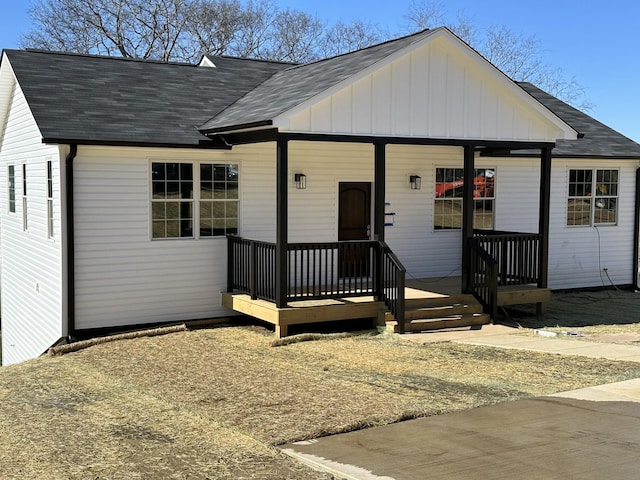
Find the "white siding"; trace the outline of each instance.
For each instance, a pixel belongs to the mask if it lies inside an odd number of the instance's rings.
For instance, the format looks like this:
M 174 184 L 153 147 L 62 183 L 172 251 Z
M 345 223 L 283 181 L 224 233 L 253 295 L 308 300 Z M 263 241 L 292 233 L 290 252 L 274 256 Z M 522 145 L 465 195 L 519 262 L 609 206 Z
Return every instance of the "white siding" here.
M 411 136 L 443 138 L 539 141 L 554 141 L 558 138 L 568 138 L 575 134 L 551 119 L 551 115 L 526 94 L 501 76 L 476 55 L 441 36 L 386 64 L 382 65 L 360 78 L 350 79 L 276 119 L 275 124 L 284 130 L 326 133 Z
M 550 253 L 549 264 L 549 287 L 556 289 L 601 286 L 609 286 L 610 282 L 602 269 L 606 268 L 609 276 L 614 284 L 633 284 L 633 274 L 632 268 L 634 255 L 633 246 L 634 232 L 635 172 L 638 167 L 638 162 L 629 160 L 574 160 L 553 159 L 551 194 Z M 566 227 L 566 209 L 568 189 L 568 173 L 571 168 L 576 169 L 603 168 L 607 169 L 620 168 L 620 173 L 618 226 L 585 227 Z
M 273 240 L 275 228 L 275 150 L 272 145 L 235 147 L 233 151 L 146 150 L 140 149 L 80 147 L 74 166 L 75 176 L 76 328 L 85 329 L 222 316 L 231 313 L 220 306 L 220 292 L 226 290 L 226 238 L 152 240 L 150 232 L 150 161 L 228 162 L 240 164 L 241 234 L 251 238 Z
M 65 334 L 62 319 L 62 267 L 60 217 L 60 171 L 59 152 L 57 147 L 42 145 L 40 133 L 20 89 L 17 85 L 13 92 L 5 133 L 0 149 L 0 214 L 2 239 L 0 248 L 2 261 L 2 362 L 6 365 L 38 356 Z M 54 238 L 48 239 L 47 222 L 47 160 L 53 161 L 55 232 Z M 10 214 L 8 204 L 8 167 L 15 164 L 16 186 L 16 212 Z M 23 232 L 22 179 L 22 164 L 27 164 L 28 230 Z

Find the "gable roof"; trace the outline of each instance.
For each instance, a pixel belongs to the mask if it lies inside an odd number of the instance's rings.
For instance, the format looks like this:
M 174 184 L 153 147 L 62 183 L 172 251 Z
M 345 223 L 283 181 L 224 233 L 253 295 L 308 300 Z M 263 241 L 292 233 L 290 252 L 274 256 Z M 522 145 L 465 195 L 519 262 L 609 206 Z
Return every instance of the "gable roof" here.
M 640 144 L 639 144 L 586 114 L 542 90 L 530 83 L 524 82 L 517 82 L 523 89 L 581 134 L 577 140 L 557 140 L 553 153 L 553 157 L 567 157 L 640 158 Z
M 349 53 L 311 63 L 294 66 L 275 74 L 239 100 L 200 127 L 201 132 L 210 132 L 236 125 L 241 126 L 249 124 L 270 124 L 272 119 L 281 114 L 398 51 L 403 49 L 432 35 L 437 30 L 425 30 L 411 35 L 379 44 Z
M 440 28 L 421 32 L 350 53 L 303 65 L 219 56 L 206 56 L 205 66 L 29 50 L 7 50 L 3 52 L 0 72 L 7 60 L 27 100 L 46 143 L 91 143 L 112 145 L 195 146 L 213 143 L 197 130 L 209 131 L 260 122 L 266 125 L 277 116 L 288 111 L 377 64 L 446 29 Z M 548 110 L 585 137 L 577 140 L 558 140 L 553 156 L 640 158 L 640 145 L 587 115 L 528 83 L 519 83 L 520 87 Z
M 185 64 L 135 60 L 119 58 L 35 51 L 5 50 L 3 60 L 8 59 L 45 141 L 51 143 L 93 142 L 105 144 L 150 144 L 180 146 L 193 146 L 207 140 L 198 132 L 197 127 L 279 70 L 290 65 L 280 63 L 233 59 L 218 59 L 225 68 L 208 68 Z

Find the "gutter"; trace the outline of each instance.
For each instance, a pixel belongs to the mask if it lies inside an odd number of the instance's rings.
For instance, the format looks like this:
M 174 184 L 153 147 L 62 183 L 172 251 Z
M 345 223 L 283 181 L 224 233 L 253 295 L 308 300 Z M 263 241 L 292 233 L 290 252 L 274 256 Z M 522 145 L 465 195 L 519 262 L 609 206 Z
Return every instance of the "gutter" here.
M 639 266 L 640 261 L 639 257 L 640 253 L 640 167 L 636 171 L 636 186 L 635 209 L 634 245 L 633 262 L 633 286 L 634 290 L 640 290 L 640 283 L 638 279 L 639 275 Z
M 78 148 L 77 144 L 70 144 L 70 150 L 65 159 L 65 169 L 66 173 L 65 178 L 66 184 L 65 188 L 66 196 L 66 235 L 67 239 L 66 244 L 67 266 L 67 340 L 72 342 L 75 335 L 75 253 L 74 230 L 74 191 L 73 162 L 77 154 Z

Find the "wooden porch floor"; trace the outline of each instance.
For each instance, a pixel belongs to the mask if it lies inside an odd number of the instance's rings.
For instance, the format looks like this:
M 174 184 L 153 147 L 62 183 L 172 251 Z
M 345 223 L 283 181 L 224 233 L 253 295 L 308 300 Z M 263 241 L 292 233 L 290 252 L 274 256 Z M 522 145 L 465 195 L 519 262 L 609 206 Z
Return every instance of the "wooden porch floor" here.
M 253 317 L 274 325 L 277 338 L 288 336 L 288 326 L 343 320 L 370 319 L 380 325 L 393 321 L 383 302 L 377 301 L 371 296 L 355 297 L 327 300 L 307 300 L 290 302 L 287 307 L 277 308 L 274 303 L 263 300 L 252 300 L 249 295 L 238 293 L 222 293 L 222 304 L 226 307 L 242 314 Z M 405 300 L 407 312 L 407 325 L 412 326 L 411 331 L 490 323 L 489 317 L 481 314 L 482 308 L 471 294 L 461 294 L 461 277 L 406 279 Z M 498 305 L 537 303 L 541 311 L 550 298 L 550 289 L 538 289 L 534 286 L 502 287 L 498 295 Z

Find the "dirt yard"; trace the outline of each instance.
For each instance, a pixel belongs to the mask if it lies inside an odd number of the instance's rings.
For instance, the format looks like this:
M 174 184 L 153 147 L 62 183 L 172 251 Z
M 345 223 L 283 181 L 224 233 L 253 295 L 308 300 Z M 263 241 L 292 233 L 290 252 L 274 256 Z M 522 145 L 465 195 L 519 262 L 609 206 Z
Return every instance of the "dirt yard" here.
M 0 478 L 98 479 L 329 479 L 280 455 L 273 445 L 417 417 L 431 415 L 632 378 L 640 377 L 639 364 L 552 355 L 445 343 L 418 345 L 396 337 L 365 333 L 346 338 L 337 338 L 272 347 L 273 332 L 257 327 L 223 327 L 108 343 L 59 357 L 48 357 L 0 369 Z

